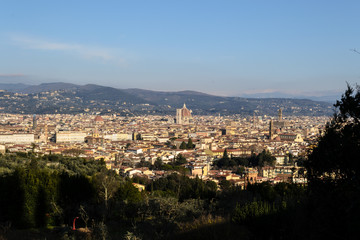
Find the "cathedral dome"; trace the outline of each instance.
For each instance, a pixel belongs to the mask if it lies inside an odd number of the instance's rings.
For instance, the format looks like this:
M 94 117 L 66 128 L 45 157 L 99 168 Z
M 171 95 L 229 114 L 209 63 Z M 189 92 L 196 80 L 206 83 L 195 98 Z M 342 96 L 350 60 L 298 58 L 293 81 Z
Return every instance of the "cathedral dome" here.
M 191 113 L 189 109 L 185 108 L 185 110 L 183 107 L 182 112 L 182 117 L 191 117 Z
M 97 115 L 94 120 L 96 122 L 104 122 L 103 118 L 101 116 Z

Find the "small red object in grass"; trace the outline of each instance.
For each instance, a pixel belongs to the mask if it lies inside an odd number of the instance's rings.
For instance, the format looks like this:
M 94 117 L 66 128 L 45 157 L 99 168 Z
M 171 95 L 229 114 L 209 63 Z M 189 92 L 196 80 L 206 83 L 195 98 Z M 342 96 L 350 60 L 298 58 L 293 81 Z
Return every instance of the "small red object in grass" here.
M 73 221 L 73 226 L 72 230 L 76 230 L 75 225 L 76 218 L 77 219 L 80 217 L 75 217 Z

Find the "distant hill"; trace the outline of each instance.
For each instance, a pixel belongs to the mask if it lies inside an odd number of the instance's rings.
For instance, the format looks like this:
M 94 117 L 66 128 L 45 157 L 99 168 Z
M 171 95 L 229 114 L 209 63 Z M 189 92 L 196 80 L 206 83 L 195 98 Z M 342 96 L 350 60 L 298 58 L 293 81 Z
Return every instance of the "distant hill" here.
M 27 88 L 31 86 L 31 85 L 24 84 L 20 83 L 13 84 L 9 83 L 0 83 L 0 89 L 3 90 L 9 91 L 12 92 L 16 92 Z
M 133 94 L 130 93 L 126 90 L 116 89 L 116 88 L 100 86 L 100 85 L 89 84 L 82 86 L 78 86 L 76 90 L 76 95 L 86 101 L 96 100 L 99 101 L 99 100 L 104 101 L 102 100 L 111 101 L 109 102 L 114 101 L 116 102 L 120 100 L 124 102 L 129 102 L 137 104 L 140 103 L 144 103 L 147 101 L 142 98 Z
M 185 91 L 173 92 L 155 91 L 139 89 L 120 89 L 93 84 L 79 85 L 57 82 L 59 83 L 46 83 L 38 85 L 27 86 L 22 88 L 9 88 L 8 92 L 0 92 L 0 102 L 1 112 L 22 113 L 30 114 L 35 113 L 100 113 L 104 114 L 111 113 L 118 113 L 122 115 L 135 115 L 150 114 L 175 115 L 176 109 L 182 107 L 184 103 L 197 115 L 213 115 L 217 114 L 226 115 L 238 114 L 243 115 L 276 115 L 279 108 L 282 108 L 284 115 L 309 115 L 313 116 L 326 115 L 332 115 L 333 111 L 332 103 L 302 99 L 278 98 L 260 98 L 226 97 L 216 96 L 194 91 Z M 14 92 L 21 93 L 15 96 Z
M 303 94 L 292 94 L 280 92 L 274 92 L 260 93 L 244 94 L 240 95 L 245 98 L 282 98 L 303 99 L 308 99 L 316 101 L 323 101 L 331 103 L 334 103 L 341 97 L 342 93 L 340 92 L 328 91 L 330 92 L 321 92 L 321 94 L 317 94 L 317 96 L 314 95 L 316 94 L 310 94 L 308 93 L 307 95 Z
M 31 85 L 21 90 L 20 92 L 27 93 L 36 93 L 49 91 L 66 90 L 75 89 L 81 86 L 73 84 L 70 83 L 56 82 L 54 83 L 43 83 L 39 85 Z

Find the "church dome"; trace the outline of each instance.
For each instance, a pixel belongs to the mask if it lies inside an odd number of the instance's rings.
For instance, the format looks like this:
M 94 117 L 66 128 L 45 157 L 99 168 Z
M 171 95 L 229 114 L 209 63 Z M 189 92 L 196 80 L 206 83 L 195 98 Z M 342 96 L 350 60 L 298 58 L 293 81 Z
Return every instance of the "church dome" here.
M 96 122 L 104 122 L 103 118 L 101 116 L 97 115 L 94 120 Z
M 191 117 L 191 112 L 188 108 L 187 110 L 185 103 L 182 109 L 182 117 Z

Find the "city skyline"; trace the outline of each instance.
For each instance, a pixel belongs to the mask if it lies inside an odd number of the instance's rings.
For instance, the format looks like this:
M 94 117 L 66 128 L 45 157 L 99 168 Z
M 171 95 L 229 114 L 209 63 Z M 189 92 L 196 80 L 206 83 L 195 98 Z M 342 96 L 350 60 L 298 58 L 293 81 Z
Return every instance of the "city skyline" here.
M 256 3 L 241 1 L 186 1 L 178 2 L 158 1 L 150 2 L 140 1 L 136 2 L 112 1 L 106 4 L 86 1 L 54 3 L 43 1 L 33 3 L 22 1 L 13 2 L 7 1 L 2 6 L 0 39 L 0 83 L 19 83 L 36 84 L 48 82 L 66 82 L 78 84 L 99 84 L 123 89 L 130 88 L 138 88 L 162 91 L 192 90 L 224 96 L 238 96 L 244 94 L 280 92 L 290 94 L 321 94 L 342 92 L 346 87 L 346 83 L 355 84 L 360 76 L 358 69 L 360 61 L 360 55 L 350 49 L 359 48 L 360 34 L 356 31 L 359 18 L 357 10 L 360 5 L 357 1 L 336 2 L 322 1 L 303 1 L 298 3 L 282 1 L 269 2 L 261 1 Z

